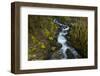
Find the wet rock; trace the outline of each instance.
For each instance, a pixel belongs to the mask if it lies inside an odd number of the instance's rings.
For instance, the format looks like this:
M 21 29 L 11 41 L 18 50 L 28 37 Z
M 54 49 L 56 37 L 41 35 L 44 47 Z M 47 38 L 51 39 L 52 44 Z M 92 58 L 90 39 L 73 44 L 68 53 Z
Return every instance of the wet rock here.
M 51 57 L 51 59 L 62 59 L 64 57 L 60 51 L 57 51 L 53 53 Z
M 70 49 L 67 49 L 66 54 L 67 54 L 67 58 L 70 59 L 74 59 L 74 55 L 71 53 Z

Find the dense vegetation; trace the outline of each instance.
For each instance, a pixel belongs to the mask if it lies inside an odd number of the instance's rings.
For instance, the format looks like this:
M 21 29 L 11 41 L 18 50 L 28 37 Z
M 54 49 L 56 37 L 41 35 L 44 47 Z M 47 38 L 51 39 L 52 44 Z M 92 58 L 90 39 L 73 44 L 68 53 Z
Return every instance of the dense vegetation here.
M 28 18 L 28 60 L 42 60 L 55 59 L 59 59 L 63 56 L 60 55 L 59 50 L 61 47 L 61 45 L 57 43 L 58 27 L 58 26 L 52 21 L 56 18 L 60 20 L 62 24 L 68 24 L 70 27 L 69 33 L 66 37 L 68 40 L 69 45 L 76 49 L 78 53 L 79 53 L 81 57 L 79 58 L 87 58 L 87 51 L 88 53 L 87 46 L 87 38 L 88 40 L 87 35 L 88 33 L 87 28 L 88 30 L 87 25 L 87 18 L 85 17 L 68 17 L 58 16 L 60 17 L 56 16 L 43 16 L 29 15 Z

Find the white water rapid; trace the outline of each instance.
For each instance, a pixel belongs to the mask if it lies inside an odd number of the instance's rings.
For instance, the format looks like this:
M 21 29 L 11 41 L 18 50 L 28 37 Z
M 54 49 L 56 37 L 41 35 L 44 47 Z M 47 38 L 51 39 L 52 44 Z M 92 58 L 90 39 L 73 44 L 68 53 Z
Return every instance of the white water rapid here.
M 62 45 L 62 46 L 59 51 L 61 52 L 59 53 L 62 53 L 64 57 L 64 59 L 67 59 L 68 58 L 67 53 L 66 53 L 69 48 L 69 51 L 73 54 L 74 58 L 78 58 L 79 55 L 78 54 L 75 49 L 69 46 L 68 47 L 67 40 L 65 37 L 68 33 L 69 28 L 70 29 L 68 25 L 65 25 L 60 23 L 56 20 L 53 21 L 60 27 L 60 31 L 57 38 L 57 42 Z

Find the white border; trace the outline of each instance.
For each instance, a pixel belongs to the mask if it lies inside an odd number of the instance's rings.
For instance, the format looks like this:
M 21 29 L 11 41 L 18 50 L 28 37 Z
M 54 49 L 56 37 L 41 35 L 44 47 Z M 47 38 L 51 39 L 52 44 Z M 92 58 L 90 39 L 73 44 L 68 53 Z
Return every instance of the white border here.
M 20 10 L 21 23 L 20 24 L 20 68 L 21 70 L 30 69 L 36 69 L 51 68 L 69 67 L 82 66 L 94 65 L 94 11 L 82 10 L 78 10 L 74 9 L 76 10 L 70 9 L 62 9 L 48 8 L 32 7 L 21 7 Z M 76 59 L 60 60 L 53 60 L 37 61 L 28 61 L 28 14 L 37 15 L 47 15 L 56 16 L 54 15 L 59 16 L 73 16 L 84 17 L 88 17 L 88 59 Z

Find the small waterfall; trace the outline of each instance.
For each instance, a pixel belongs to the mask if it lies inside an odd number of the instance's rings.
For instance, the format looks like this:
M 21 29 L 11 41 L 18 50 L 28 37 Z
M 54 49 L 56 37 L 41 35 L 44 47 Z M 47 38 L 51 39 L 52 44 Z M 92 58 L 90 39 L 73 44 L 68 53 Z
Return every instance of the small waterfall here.
M 64 59 L 67 59 L 68 57 L 66 53 L 68 49 L 69 49 L 72 54 L 73 54 L 74 58 L 78 58 L 79 56 L 76 50 L 73 48 L 67 45 L 69 44 L 65 43 L 67 42 L 67 39 L 65 37 L 68 33 L 69 28 L 70 29 L 68 25 L 61 24 L 61 23 L 56 20 L 58 19 L 54 19 L 54 23 L 56 23 L 59 27 L 60 30 L 57 38 L 57 42 L 61 44 L 62 46 L 59 51 L 61 52 L 59 53 L 62 53 L 64 57 Z

